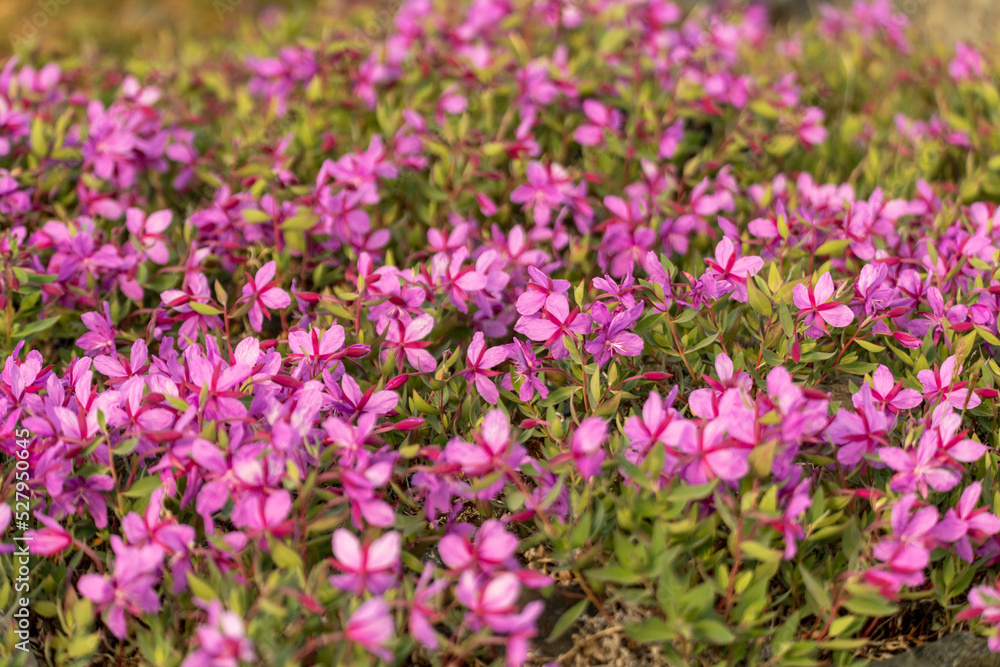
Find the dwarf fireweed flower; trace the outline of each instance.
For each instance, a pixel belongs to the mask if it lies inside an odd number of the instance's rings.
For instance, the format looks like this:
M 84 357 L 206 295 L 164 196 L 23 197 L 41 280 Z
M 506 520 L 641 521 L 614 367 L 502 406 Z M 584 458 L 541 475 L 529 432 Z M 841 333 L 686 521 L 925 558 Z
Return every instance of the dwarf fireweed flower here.
M 486 348 L 483 332 L 478 332 L 474 335 L 467 351 L 466 369 L 457 373 L 467 379 L 470 389 L 474 387 L 481 397 L 492 405 L 496 405 L 499 398 L 499 393 L 494 382 L 488 378 L 500 375 L 499 371 L 489 370 L 506 360 L 508 355 L 507 349 L 502 346 Z
M 267 263 L 258 270 L 254 276 L 247 275 L 247 282 L 242 289 L 243 298 L 248 300 L 252 303 L 248 315 L 251 325 L 255 331 L 260 332 L 264 316 L 270 320 L 270 315 L 267 309 L 279 310 L 288 307 L 292 301 L 287 292 L 279 286 L 280 282 L 275 280 L 276 266 L 275 261 Z
M 162 549 L 154 545 L 142 547 L 129 547 L 116 535 L 111 536 L 111 545 L 116 557 L 113 577 L 109 579 L 97 574 L 84 574 L 76 584 L 81 595 L 91 600 L 101 611 L 105 623 L 116 637 L 123 640 L 127 635 L 127 624 L 126 613 L 137 616 L 144 612 L 154 613 L 159 611 L 160 601 L 155 590 L 163 557 Z
M 391 531 L 370 543 L 362 543 L 350 532 L 342 528 L 335 531 L 332 539 L 334 556 L 333 565 L 345 574 L 330 576 L 330 583 L 337 588 L 360 596 L 366 591 L 379 596 L 391 587 L 400 569 L 400 551 L 401 539 L 399 533 Z
M 854 319 L 854 315 L 848 306 L 830 301 L 834 293 L 834 285 L 829 273 L 824 273 L 819 279 L 814 287 L 803 284 L 796 284 L 793 290 L 793 302 L 800 310 L 799 315 L 808 327 L 806 334 L 816 339 L 828 332 L 827 326 L 844 327 L 850 324 Z

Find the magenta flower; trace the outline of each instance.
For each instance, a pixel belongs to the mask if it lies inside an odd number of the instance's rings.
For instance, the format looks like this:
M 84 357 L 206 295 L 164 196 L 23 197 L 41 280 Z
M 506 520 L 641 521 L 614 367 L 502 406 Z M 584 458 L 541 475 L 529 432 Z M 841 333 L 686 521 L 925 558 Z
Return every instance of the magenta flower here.
M 352 615 L 345 626 L 345 636 L 348 640 L 361 646 L 368 651 L 382 659 L 388 661 L 392 661 L 392 654 L 386 646 L 394 638 L 395 632 L 394 623 L 386 603 L 383 598 L 372 598 L 361 605 Z
M 665 435 L 666 444 L 680 455 L 679 470 L 685 481 L 690 484 L 703 484 L 717 478 L 727 482 L 737 482 L 749 472 L 748 460 L 750 448 L 728 436 L 729 418 L 720 418 L 709 422 L 699 429 L 694 422 L 686 421 L 673 422 Z
M 839 447 L 836 457 L 839 464 L 852 469 L 862 461 L 864 454 L 873 454 L 878 447 L 887 445 L 889 441 L 887 433 L 891 425 L 888 416 L 879 409 L 871 395 L 871 388 L 866 383 L 855 396 L 861 404 L 856 413 L 852 413 L 845 409 L 841 408 L 826 430 L 828 437 Z M 875 467 L 881 467 L 882 463 L 869 463 Z
M 158 265 L 166 265 L 169 261 L 169 253 L 165 240 L 165 232 L 172 222 L 173 214 L 171 210 L 161 210 L 147 215 L 139 208 L 129 208 L 126 212 L 126 227 L 135 238 L 136 246 L 142 256 L 147 257 Z
M 247 274 L 247 282 L 242 289 L 243 298 L 253 302 L 248 314 L 251 325 L 257 333 L 261 331 L 263 318 L 271 319 L 268 309 L 279 310 L 288 307 L 291 303 L 290 297 L 286 291 L 280 287 L 280 281 L 275 280 L 276 268 L 276 263 L 272 260 L 260 268 L 253 277 Z M 261 308 L 262 303 L 266 308 Z
M 624 118 L 618 109 L 610 109 L 595 100 L 588 99 L 583 102 L 583 111 L 589 122 L 578 127 L 574 132 L 573 136 L 577 143 L 586 146 L 593 146 L 603 143 L 603 132 L 605 128 L 615 134 L 620 128 Z
M 117 329 L 111 318 L 109 303 L 105 301 L 102 308 L 102 312 L 86 312 L 81 315 L 81 319 L 88 331 L 77 340 L 77 346 L 90 356 L 102 354 L 113 354 L 115 350 L 115 337 Z
M 890 484 L 890 490 L 907 493 L 919 490 L 921 497 L 926 498 L 929 487 L 941 492 L 949 491 L 959 483 L 961 476 L 958 472 L 945 466 L 946 462 L 938 456 L 937 445 L 933 438 L 922 438 L 917 449 L 908 451 L 895 447 L 881 447 L 876 452 L 886 465 L 897 472 Z
M 729 286 L 726 290 L 732 290 L 732 298 L 739 302 L 746 303 L 748 299 L 747 282 L 750 277 L 757 274 L 763 266 L 763 261 L 760 257 L 754 256 L 738 257 L 737 250 L 733 243 L 728 237 L 724 237 L 716 246 L 714 259 L 705 259 L 717 282 Z
M 591 308 L 591 315 L 595 323 L 599 326 L 596 338 L 584 344 L 584 349 L 593 355 L 600 367 L 615 356 L 637 357 L 642 354 L 644 344 L 642 338 L 627 330 L 635 324 L 642 315 L 643 305 L 638 304 L 627 310 L 620 310 L 612 316 L 603 302 L 596 301 Z
M 240 662 L 249 663 L 257 659 L 252 642 L 245 636 L 246 632 L 243 618 L 231 611 L 225 610 L 217 599 L 205 605 L 196 599 L 195 603 L 207 607 L 208 618 L 206 623 L 200 626 L 197 631 L 197 649 L 184 660 L 180 667 L 236 667 Z
M 562 341 L 563 336 L 569 336 L 574 339 L 577 334 L 585 334 L 589 332 L 591 327 L 591 318 L 577 309 L 569 310 L 565 301 L 546 302 L 546 306 L 540 316 L 521 316 L 514 327 L 515 331 L 534 341 L 541 342 L 550 350 L 554 359 L 562 359 L 569 355 Z
M 152 545 L 137 548 L 129 547 L 116 535 L 111 535 L 111 545 L 115 554 L 114 575 L 109 579 L 97 574 L 82 575 L 76 586 L 80 594 L 93 602 L 101 612 L 105 623 L 116 637 L 123 640 L 128 635 L 126 613 L 139 617 L 144 613 L 157 613 L 161 605 L 154 586 L 159 582 L 159 571 L 164 554 L 159 547 Z
M 902 381 L 896 383 L 890 370 L 885 365 L 879 365 L 872 375 L 871 386 L 871 396 L 880 407 L 891 414 L 895 414 L 905 409 L 910 409 L 919 405 L 922 400 L 921 394 L 914 389 L 902 389 Z M 856 409 L 861 410 L 861 399 L 860 392 L 851 397 Z
M 498 408 L 487 413 L 483 420 L 481 433 L 474 437 L 475 443 L 468 443 L 456 438 L 449 442 L 442 455 L 446 462 L 457 464 L 463 473 L 474 478 L 486 477 L 494 473 L 503 473 L 496 481 L 473 495 L 477 498 L 492 498 L 499 492 L 507 478 L 514 473 L 527 458 L 525 448 L 511 439 L 510 424 L 505 413 Z
M 475 533 L 475 538 L 469 541 L 473 528 L 468 524 L 460 524 L 438 542 L 438 550 L 442 560 L 450 569 L 460 571 L 471 570 L 477 573 L 489 573 L 503 568 L 516 567 L 517 563 L 513 559 L 518 543 L 518 538 L 499 521 L 491 519 L 484 522 Z
M 992 586 L 976 586 L 970 592 L 968 597 L 970 608 L 957 615 L 956 620 L 962 621 L 981 616 L 984 622 L 994 626 L 1000 626 L 1000 585 L 996 583 Z M 989 637 L 987 645 L 992 652 L 1000 652 L 1000 633 L 994 633 Z
M 497 632 L 505 632 L 509 621 L 518 611 L 516 606 L 520 591 L 520 583 L 516 575 L 509 573 L 502 573 L 492 578 L 466 571 L 461 577 L 455 591 L 455 597 L 473 614 L 468 620 L 474 631 L 486 626 Z
M 829 273 L 824 273 L 814 287 L 799 283 L 793 289 L 793 302 L 800 310 L 799 317 L 802 317 L 808 327 L 806 334 L 813 338 L 817 338 L 828 332 L 827 325 L 835 327 L 844 327 L 850 324 L 854 318 L 854 314 L 848 306 L 830 301 L 834 293 L 834 287 L 832 279 Z
M 588 417 L 582 421 L 572 435 L 570 450 L 581 476 L 585 480 L 589 480 L 599 472 L 601 464 L 605 456 L 603 445 L 608 436 L 607 424 L 603 419 L 596 417 Z
M 954 408 L 960 410 L 976 408 L 981 402 L 979 396 L 968 388 L 969 381 L 955 382 L 963 369 L 960 363 L 956 369 L 956 356 L 952 355 L 943 362 L 939 368 L 936 364 L 933 370 L 927 369 L 918 372 L 917 377 L 924 387 L 924 398 L 929 403 L 938 399 L 945 401 Z
M 339 400 L 335 402 L 335 407 L 344 415 L 351 417 L 362 414 L 369 413 L 376 416 L 382 416 L 391 413 L 397 405 L 399 398 L 395 391 L 384 390 L 375 392 L 374 387 L 370 387 L 362 393 L 359 386 L 352 376 L 345 373 L 341 380 Z
M 409 626 L 410 634 L 421 644 L 425 647 L 432 650 L 437 648 L 439 643 L 433 628 L 433 622 L 440 616 L 431 605 L 431 601 L 447 588 L 449 583 L 446 579 L 440 579 L 432 582 L 434 567 L 432 563 L 427 563 L 417 584 L 410 607 Z
M 524 291 L 518 298 L 516 304 L 517 312 L 523 315 L 532 315 L 550 304 L 555 308 L 557 303 L 563 303 L 563 307 L 568 311 L 569 303 L 565 296 L 570 287 L 569 281 L 550 278 L 534 266 L 528 266 L 527 270 L 531 278 L 528 282 Z
M 563 203 L 564 195 L 559 186 L 569 180 L 564 167 L 554 164 L 547 167 L 536 161 L 532 161 L 527 165 L 526 172 L 527 183 L 519 186 L 511 193 L 510 198 L 512 202 L 522 204 L 525 211 L 533 211 L 535 223 L 542 226 L 548 226 L 551 220 L 551 211 Z
M 910 493 L 904 496 L 893 505 L 891 512 L 892 537 L 880 541 L 874 548 L 873 555 L 879 560 L 885 562 L 901 583 L 910 586 L 920 585 L 924 579 L 923 571 L 930 561 L 930 552 L 934 543 L 933 531 L 938 522 L 938 513 L 935 507 L 926 507 L 917 510 L 911 515 L 910 511 L 917 502 L 917 495 Z
M 31 553 L 46 556 L 56 555 L 69 548 L 73 542 L 73 538 L 60 523 L 36 511 L 35 518 L 43 524 L 45 528 L 26 531 L 25 536 L 30 539 L 29 548 Z M 0 504 L 0 516 L 5 508 L 9 510 L 8 505 Z M 5 528 L 1 524 L 0 528 Z
M 402 361 L 404 357 L 411 366 L 422 372 L 433 372 L 437 367 L 437 361 L 425 348 L 432 343 L 422 340 L 430 333 L 434 326 L 434 318 L 427 313 L 411 320 L 406 325 L 402 320 L 398 320 L 387 328 L 385 342 L 387 346 L 395 349 L 397 367 L 401 367 Z M 384 363 L 389 350 L 383 350 L 383 363 Z
M 483 332 L 476 332 L 469 346 L 467 353 L 467 368 L 457 373 L 466 379 L 470 388 L 474 387 L 483 399 L 492 405 L 496 405 L 499 398 L 499 392 L 495 384 L 489 378 L 500 374 L 499 371 L 489 370 L 507 359 L 508 352 L 506 348 L 502 346 L 486 348 Z
M 372 542 L 361 543 L 356 536 L 345 529 L 341 528 L 334 532 L 332 540 L 334 557 L 333 564 L 346 574 L 330 576 L 330 584 L 339 589 L 360 596 L 366 591 L 376 595 L 382 594 L 392 586 L 400 571 L 400 555 L 401 537 L 398 532 L 390 531 Z
M 530 401 L 536 390 L 543 399 L 548 396 L 549 391 L 542 381 L 537 378 L 537 374 L 540 370 L 540 365 L 530 345 L 518 339 L 514 339 L 513 343 L 504 346 L 508 352 L 508 357 L 513 363 L 513 369 L 505 375 L 501 382 L 501 387 L 509 391 L 515 391 L 515 382 L 519 383 L 517 386 L 520 400 L 524 402 Z
M 981 541 L 986 538 L 1000 533 L 1000 518 L 992 514 L 987 507 L 976 507 L 982 491 L 982 484 L 976 480 L 965 489 L 956 507 L 948 509 L 944 517 L 936 527 L 934 534 L 937 539 L 954 544 L 956 553 L 970 564 L 974 559 L 971 540 Z

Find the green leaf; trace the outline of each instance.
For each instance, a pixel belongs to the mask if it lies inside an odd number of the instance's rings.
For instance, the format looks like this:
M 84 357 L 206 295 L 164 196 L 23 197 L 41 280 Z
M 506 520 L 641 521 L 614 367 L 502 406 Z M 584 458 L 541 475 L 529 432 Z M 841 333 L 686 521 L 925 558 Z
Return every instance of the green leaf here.
M 189 571 L 187 574 L 187 578 L 192 594 L 196 597 L 205 601 L 210 601 L 218 597 L 216 591 L 205 581 L 196 576 L 194 573 Z
M 748 301 L 755 312 L 770 319 L 772 311 L 772 305 L 770 299 L 754 285 L 752 281 L 747 281 Z
M 858 345 L 867 350 L 874 353 L 880 353 L 885 351 L 886 347 L 865 340 L 857 339 L 855 341 Z
M 978 325 L 974 325 L 976 332 L 988 343 L 995 346 L 1000 346 L 1000 340 L 988 330 Z
M 641 643 L 661 643 L 674 640 L 678 634 L 664 621 L 656 617 L 634 625 L 626 625 L 626 631 L 629 638 Z
M 869 617 L 880 617 L 889 616 L 897 612 L 897 606 L 875 594 L 869 595 L 853 595 L 843 603 L 844 607 L 852 613 Z
M 584 599 L 562 614 L 555 624 L 551 633 L 548 639 L 549 642 L 556 640 L 568 631 L 578 619 L 586 609 L 589 603 L 589 600 Z
M 850 239 L 833 239 L 827 241 L 817 248 L 814 254 L 818 256 L 820 255 L 829 256 L 842 256 L 844 251 L 850 244 Z
M 219 315 L 223 314 L 223 311 L 211 305 L 195 301 L 191 301 L 188 305 L 197 313 L 208 316 Z
M 783 553 L 777 550 L 771 549 L 759 543 L 752 541 L 745 541 L 740 544 L 741 551 L 747 556 L 756 560 L 769 563 L 778 562 L 783 558 Z
M 722 645 L 731 644 L 735 639 L 735 635 L 722 623 L 716 620 L 704 619 L 694 623 L 694 631 L 697 638 L 705 640 L 713 644 Z
M 100 641 L 100 634 L 93 633 L 88 635 L 80 637 L 76 637 L 69 642 L 66 649 L 68 657 L 77 658 L 88 656 L 94 653 L 99 645 Z
M 130 488 L 123 492 L 123 495 L 130 498 L 138 498 L 147 497 L 151 495 L 153 491 L 161 486 L 162 481 L 158 475 L 150 475 L 139 479 L 134 482 Z
M 620 566 L 609 566 L 607 567 L 589 570 L 584 573 L 588 580 L 599 582 L 608 582 L 620 584 L 632 584 L 639 583 L 642 579 L 639 574 Z
M 13 337 L 16 339 L 24 338 L 47 330 L 56 324 L 61 317 L 56 316 L 33 322 L 20 328 L 14 330 Z
M 283 543 L 272 541 L 271 557 L 278 566 L 284 569 L 293 570 L 302 570 L 303 566 L 303 562 L 301 556 Z
M 824 586 L 800 563 L 799 571 L 806 588 L 820 610 L 825 613 L 829 612 L 832 606 L 831 600 Z

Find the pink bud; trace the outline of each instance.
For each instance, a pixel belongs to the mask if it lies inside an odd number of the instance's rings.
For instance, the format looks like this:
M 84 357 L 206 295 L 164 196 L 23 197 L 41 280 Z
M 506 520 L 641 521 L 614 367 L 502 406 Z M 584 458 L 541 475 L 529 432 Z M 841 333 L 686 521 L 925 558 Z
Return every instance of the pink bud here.
M 653 371 L 655 372 L 647 372 L 642 375 L 642 378 L 647 380 L 654 381 L 659 381 L 666 380 L 674 376 L 670 373 Z
M 407 374 L 403 374 L 395 377 L 389 380 L 386 385 L 386 390 L 394 390 L 404 385 L 407 381 L 409 376 Z
M 424 418 L 415 417 L 402 420 L 394 424 L 395 430 L 402 431 L 410 431 L 419 429 L 425 422 Z
M 489 217 L 495 214 L 497 210 L 495 203 L 488 197 L 482 193 L 478 193 L 476 196 L 477 201 L 483 215 Z
M 548 426 L 549 424 L 547 421 L 534 419 L 524 419 L 520 424 L 520 429 L 529 429 L 539 425 L 543 425 Z
M 344 351 L 344 355 L 351 358 L 361 358 L 367 356 L 370 352 L 370 346 L 361 344 L 355 344 L 350 346 Z
M 920 348 L 922 341 L 914 336 L 903 332 L 893 332 L 893 336 L 902 346 L 912 349 Z

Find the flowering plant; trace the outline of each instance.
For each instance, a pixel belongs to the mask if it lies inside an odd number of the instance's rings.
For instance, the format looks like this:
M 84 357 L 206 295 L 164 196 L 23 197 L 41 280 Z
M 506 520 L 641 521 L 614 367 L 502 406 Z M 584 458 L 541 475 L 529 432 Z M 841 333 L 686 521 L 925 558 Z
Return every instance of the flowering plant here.
M 1000 593 L 983 579 L 1000 561 L 997 403 L 1000 291 L 998 132 L 994 60 L 962 43 L 951 62 L 913 52 L 902 17 L 884 0 L 833 9 L 783 39 L 759 11 L 685 13 L 668 0 L 566 2 L 477 0 L 462 9 L 428 0 L 406 0 L 380 36 L 351 41 L 349 20 L 313 35 L 291 16 L 230 60 L 218 44 L 155 72 L 68 61 L 35 69 L 15 56 L 0 69 L 0 448 L 5 454 L 0 499 L 0 553 L 28 549 L 32 588 L 14 589 L 20 555 L 1 557 L 0 608 L 23 596 L 33 612 L 27 628 L 2 626 L 0 655 L 20 660 L 29 649 L 57 665 L 146 664 L 191 667 L 246 664 L 498 664 L 607 662 L 606 646 L 669 664 L 852 664 L 916 603 L 934 607 L 937 633 L 973 619 L 999 648 Z

